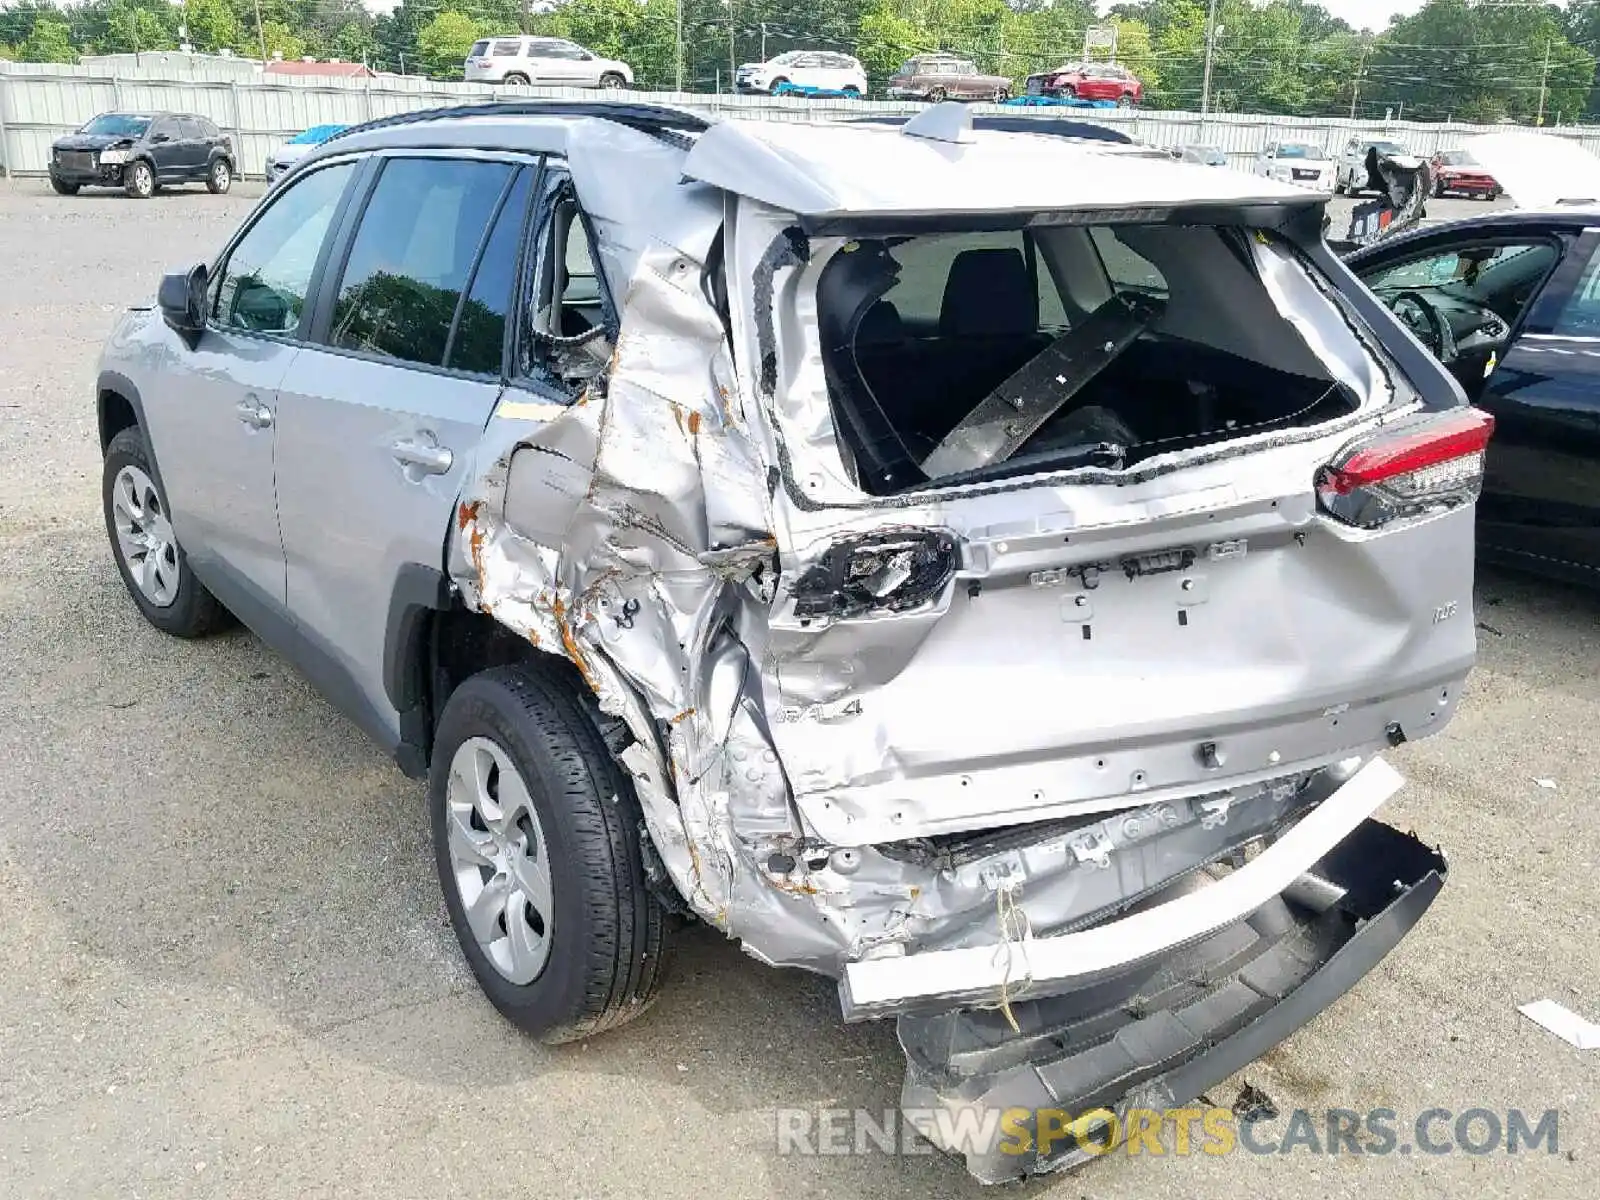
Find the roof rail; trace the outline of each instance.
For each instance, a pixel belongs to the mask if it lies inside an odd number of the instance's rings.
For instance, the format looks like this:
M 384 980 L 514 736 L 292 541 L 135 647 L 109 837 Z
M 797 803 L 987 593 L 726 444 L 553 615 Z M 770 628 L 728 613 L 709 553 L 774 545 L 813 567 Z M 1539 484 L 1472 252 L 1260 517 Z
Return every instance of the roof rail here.
M 1122 131 L 1084 121 L 1047 116 L 1034 116 L 991 114 L 980 114 L 972 116 L 972 126 L 979 130 L 1027 133 L 1102 141 L 1120 144 L 1134 144 L 1134 139 Z M 906 125 L 908 118 L 901 115 L 874 115 L 850 118 L 852 122 L 888 125 Z
M 351 126 L 330 138 L 330 142 L 356 134 L 430 121 L 485 117 L 548 116 L 593 118 L 613 121 L 678 145 L 688 145 L 685 134 L 704 132 L 711 124 L 706 118 L 685 110 L 656 105 L 619 102 L 532 100 L 491 101 L 479 104 L 450 106 L 405 112 Z

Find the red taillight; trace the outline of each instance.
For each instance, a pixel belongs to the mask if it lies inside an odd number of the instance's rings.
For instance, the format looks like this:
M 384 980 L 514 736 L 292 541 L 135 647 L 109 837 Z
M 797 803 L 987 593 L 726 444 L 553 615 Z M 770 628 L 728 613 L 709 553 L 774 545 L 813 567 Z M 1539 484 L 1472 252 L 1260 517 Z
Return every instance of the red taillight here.
M 1346 523 L 1373 529 L 1395 519 L 1424 515 L 1474 501 L 1481 489 L 1485 451 L 1495 425 L 1492 415 L 1470 406 L 1438 415 L 1431 414 L 1411 418 L 1350 445 L 1318 473 L 1316 484 L 1322 509 Z

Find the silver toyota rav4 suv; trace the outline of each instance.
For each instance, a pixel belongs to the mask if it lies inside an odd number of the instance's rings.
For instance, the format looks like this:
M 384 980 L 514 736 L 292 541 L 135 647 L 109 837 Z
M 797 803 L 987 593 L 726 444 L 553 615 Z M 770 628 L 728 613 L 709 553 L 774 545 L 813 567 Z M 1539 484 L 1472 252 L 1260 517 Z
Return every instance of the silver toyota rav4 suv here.
M 719 122 L 645 106 L 532 102 L 404 115 L 343 133 L 304 157 L 211 261 L 161 281 L 159 303 L 124 315 L 105 348 L 97 390 L 108 533 L 131 599 L 156 627 L 189 638 L 238 617 L 427 785 L 438 872 L 464 954 L 490 1000 L 516 1024 L 551 1041 L 591 1035 L 637 1015 L 657 992 L 674 931 L 687 919 L 713 924 L 760 961 L 833 976 L 846 1020 L 895 1017 L 909 1066 L 902 1102 L 928 1136 L 989 1181 L 1078 1162 L 1131 1105 L 1160 1107 L 1193 1098 L 1319 1013 L 1400 941 L 1442 887 L 1444 859 L 1371 816 L 1401 784 L 1382 751 L 1445 726 L 1474 659 L 1473 516 L 1490 422 L 1324 245 L 1321 195 L 1101 142 L 989 129 L 956 104 L 931 107 L 902 126 Z M 967 1108 L 1087 1112 L 1074 1137 L 1001 1147 L 957 1135 Z

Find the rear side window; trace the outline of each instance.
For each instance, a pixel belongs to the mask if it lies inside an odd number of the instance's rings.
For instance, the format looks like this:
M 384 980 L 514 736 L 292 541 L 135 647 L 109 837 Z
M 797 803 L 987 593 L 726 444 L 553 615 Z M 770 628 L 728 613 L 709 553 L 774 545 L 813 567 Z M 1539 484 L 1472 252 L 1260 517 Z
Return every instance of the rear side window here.
M 317 170 L 297 180 L 276 197 L 234 247 L 212 283 L 212 319 L 223 328 L 262 333 L 292 333 L 298 328 L 320 249 L 355 167 L 349 162 Z
M 987 327 L 1005 324 L 1008 310 L 1020 306 L 1024 292 L 1032 292 L 1032 310 L 1018 316 L 1031 329 L 1064 328 L 1068 321 L 1056 287 L 1022 231 L 953 234 L 914 238 L 889 251 L 900 268 L 897 280 L 883 298 L 912 331 L 982 334 Z M 1000 280 L 1026 274 L 1029 281 L 1024 289 L 1000 287 Z
M 490 43 L 487 40 L 475 42 L 469 51 L 469 57 L 481 57 L 487 54 Z
M 518 39 L 495 41 L 493 47 L 493 54 L 497 56 L 519 56 L 522 52 L 522 42 Z
M 1565 304 L 1551 332 L 1558 335 L 1580 337 L 1600 337 L 1600 251 L 1597 251 L 1586 266 L 1582 279 Z
M 1167 280 L 1158 268 L 1119 238 L 1112 227 L 1096 226 L 1090 228 L 1090 235 L 1109 280 L 1118 291 L 1132 292 L 1164 299 L 1168 294 Z
M 501 369 L 507 319 L 512 302 L 514 282 L 517 276 L 518 252 L 534 172 L 526 168 L 520 172 L 499 213 L 473 277 L 466 300 L 463 304 L 446 363 L 448 367 L 477 373 L 498 374 Z
M 332 346 L 428 365 L 442 365 L 455 314 L 480 247 L 515 167 L 506 163 L 442 159 L 394 159 L 387 162 L 362 216 L 339 285 L 327 341 Z

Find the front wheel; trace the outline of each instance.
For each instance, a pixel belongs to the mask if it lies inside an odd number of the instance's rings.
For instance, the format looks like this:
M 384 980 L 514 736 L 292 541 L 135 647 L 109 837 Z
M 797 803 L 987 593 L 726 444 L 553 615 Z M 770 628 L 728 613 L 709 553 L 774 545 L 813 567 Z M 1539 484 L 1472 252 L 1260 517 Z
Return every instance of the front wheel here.
M 927 97 L 928 102 L 936 104 L 946 100 L 948 94 L 945 88 L 940 86 L 936 86 L 928 90 Z
M 1118 98 L 1117 105 L 1120 108 L 1131 108 L 1135 105 L 1131 94 L 1126 93 Z
M 80 185 L 64 181 L 52 175 L 50 181 L 53 190 L 59 195 L 68 196 L 76 195 L 80 189 Z
M 231 186 L 232 174 L 231 167 L 226 159 L 218 158 L 212 165 L 207 177 L 206 184 L 208 191 L 214 194 L 224 194 L 228 192 Z
M 212 632 L 228 624 L 228 612 L 194 576 L 173 532 L 167 500 L 155 479 L 144 437 L 136 426 L 117 433 L 107 446 L 103 468 L 103 504 L 105 520 L 116 563 L 128 593 L 144 617 L 155 627 L 177 637 L 196 638 Z
M 136 160 L 124 167 L 123 178 L 124 189 L 129 196 L 138 199 L 148 199 L 155 193 L 155 176 L 151 166 L 146 160 Z
M 550 1043 L 584 1038 L 621 1025 L 644 1011 L 660 987 L 668 944 L 665 910 L 644 881 L 639 805 L 572 682 L 554 665 L 534 664 L 493 668 L 470 678 L 452 693 L 442 712 L 433 752 L 428 796 L 436 860 L 450 918 L 469 965 L 490 1002 L 512 1023 Z
M 502 82 L 508 85 L 526 86 L 530 84 L 530 78 L 526 74 L 519 72 L 510 72 L 504 78 Z
M 1004 87 L 999 87 L 994 90 L 992 97 L 992 101 L 997 104 L 1002 104 L 1010 99 L 1010 90 Z
M 620 90 L 626 86 L 626 81 L 621 74 L 614 72 L 607 72 L 599 79 L 599 88 L 607 90 Z
M 861 98 L 861 91 L 853 85 L 848 85 L 841 90 L 843 97 L 847 99 L 856 100 Z

